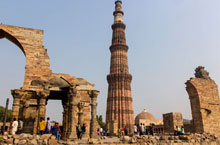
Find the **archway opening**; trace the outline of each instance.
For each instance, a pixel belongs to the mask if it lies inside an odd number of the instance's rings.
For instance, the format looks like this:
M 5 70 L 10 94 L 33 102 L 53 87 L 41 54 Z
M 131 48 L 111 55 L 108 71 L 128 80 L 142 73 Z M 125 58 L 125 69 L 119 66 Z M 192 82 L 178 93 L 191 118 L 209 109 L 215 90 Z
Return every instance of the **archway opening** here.
M 49 116 L 52 127 L 55 123 L 56 122 L 58 122 L 61 127 L 63 124 L 62 125 L 63 121 L 63 110 L 62 101 L 60 100 L 50 100 L 50 98 L 47 102 L 46 109 L 46 116 L 45 120 L 46 118 L 45 122 Z
M 11 94 L 11 90 L 14 89 L 18 89 L 23 86 L 24 77 L 25 73 L 25 60 L 24 53 L 23 49 L 18 42 L 14 37 L 6 33 L 2 30 L 0 30 L 0 46 L 1 50 L 0 57 L 0 65 L 1 69 L 0 86 L 1 97 L 0 106 L 4 106 L 5 108 L 6 99 L 9 98 L 10 100 L 9 105 L 9 109 L 13 108 L 12 107 L 13 98 Z

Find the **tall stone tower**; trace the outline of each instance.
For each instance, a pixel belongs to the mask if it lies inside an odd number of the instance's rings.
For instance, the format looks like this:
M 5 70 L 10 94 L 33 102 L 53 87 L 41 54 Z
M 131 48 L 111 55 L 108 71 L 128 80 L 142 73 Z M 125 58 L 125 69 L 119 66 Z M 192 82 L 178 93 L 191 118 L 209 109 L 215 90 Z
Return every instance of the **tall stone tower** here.
M 131 84 L 132 76 L 129 72 L 128 65 L 128 60 L 127 55 L 128 47 L 126 43 L 125 32 L 126 25 L 124 24 L 123 19 L 124 12 L 122 10 L 122 1 L 120 0 L 116 0 L 115 5 L 115 10 L 113 14 L 114 16 L 114 23 L 112 26 L 113 31 L 112 44 L 110 47 L 111 54 L 111 58 L 110 73 L 107 77 L 108 83 L 109 84 L 108 91 L 107 105 L 106 118 L 107 125 L 108 124 L 113 121 L 116 121 L 118 125 L 118 128 L 122 128 L 127 127 L 128 129 L 129 134 L 133 134 L 134 116 L 133 107 L 133 103 L 131 89 Z

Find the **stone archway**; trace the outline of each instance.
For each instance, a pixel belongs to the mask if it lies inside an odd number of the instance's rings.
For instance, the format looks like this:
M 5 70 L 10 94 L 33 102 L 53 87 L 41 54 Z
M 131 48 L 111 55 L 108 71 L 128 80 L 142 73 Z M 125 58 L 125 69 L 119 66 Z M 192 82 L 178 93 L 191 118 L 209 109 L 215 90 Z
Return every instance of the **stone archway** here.
M 47 50 L 43 47 L 43 31 L 41 30 L 20 27 L 4 25 L 0 24 L 0 38 L 6 38 L 18 46 L 23 52 L 26 58 L 24 84 L 20 89 L 16 89 L 11 91 L 13 98 L 12 118 L 20 119 L 24 121 L 24 126 L 22 132 L 27 133 L 38 134 L 38 127 L 40 118 L 45 118 L 46 112 L 46 108 L 47 100 L 52 99 L 57 99 L 62 101 L 63 109 L 64 109 L 63 116 L 63 138 L 70 139 L 76 139 L 76 126 L 78 123 L 83 124 L 87 124 L 87 130 L 84 137 L 86 138 L 91 137 L 96 137 L 96 126 L 97 124 L 96 119 L 97 97 L 100 91 L 94 90 L 94 85 L 81 78 L 77 78 L 73 76 L 66 74 L 59 73 L 59 74 L 52 73 L 50 69 L 49 58 L 47 54 Z
M 12 26 L 0 24 L 0 39 L 2 38 L 6 38 L 13 43 L 19 47 L 24 54 L 26 58 L 25 71 L 24 83 L 23 88 L 27 88 L 29 87 L 32 80 L 40 79 L 42 80 L 46 80 L 51 74 L 50 66 L 49 61 L 49 57 L 47 54 L 47 50 L 44 48 L 43 43 L 43 31 L 41 30 L 27 28 Z

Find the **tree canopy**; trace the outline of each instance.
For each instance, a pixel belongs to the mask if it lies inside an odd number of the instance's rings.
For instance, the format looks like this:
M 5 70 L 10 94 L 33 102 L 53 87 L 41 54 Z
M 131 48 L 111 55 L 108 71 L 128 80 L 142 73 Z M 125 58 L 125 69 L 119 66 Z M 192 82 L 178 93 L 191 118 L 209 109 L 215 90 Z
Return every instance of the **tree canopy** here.
M 101 128 L 105 128 L 106 125 L 103 121 L 102 115 L 97 116 L 99 115 L 96 116 L 97 121 Z
M 3 122 L 4 120 L 5 107 L 0 106 L 0 122 Z M 13 110 L 8 110 L 7 115 L 7 120 L 5 121 L 10 122 L 11 121 L 12 111 Z

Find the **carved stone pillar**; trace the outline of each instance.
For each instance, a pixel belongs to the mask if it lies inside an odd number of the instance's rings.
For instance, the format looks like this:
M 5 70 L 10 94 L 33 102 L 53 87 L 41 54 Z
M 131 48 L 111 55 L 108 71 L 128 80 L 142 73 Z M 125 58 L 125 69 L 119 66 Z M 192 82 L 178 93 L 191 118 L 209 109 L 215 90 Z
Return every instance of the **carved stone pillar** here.
M 37 115 L 36 114 L 34 125 L 33 134 L 37 134 L 38 131 L 39 133 L 39 129 L 38 125 L 39 127 L 40 118 L 41 118 L 45 119 L 46 113 L 46 100 L 49 95 L 49 91 L 45 90 L 44 91 L 36 92 L 36 96 L 37 95 L 39 99 L 38 100 Z
M 79 110 L 78 115 L 78 122 L 82 125 L 84 123 L 83 120 L 83 112 L 82 111 L 85 105 L 85 103 L 84 102 L 80 102 L 78 105 Z
M 63 117 L 63 133 L 62 138 L 65 139 L 66 139 L 66 138 L 68 134 L 67 135 L 68 131 L 68 115 L 69 117 L 68 112 L 68 103 L 66 102 L 64 103 L 63 104 L 63 110 L 64 108 Z
M 11 92 L 13 96 L 13 100 L 12 113 L 12 122 L 15 117 L 18 121 L 20 106 L 20 101 L 22 96 L 21 95 L 18 91 L 19 90 L 12 90 Z
M 72 88 L 69 88 L 68 98 L 69 102 L 69 117 L 68 121 L 69 119 L 68 124 L 69 122 L 68 127 L 69 125 L 68 130 L 68 134 L 67 138 L 72 140 L 76 140 L 77 139 L 76 132 L 76 120 L 77 112 L 76 114 L 77 106 L 77 89 L 74 87 L 70 87 Z
M 98 137 L 96 128 L 97 124 L 95 123 L 97 123 L 96 119 L 97 105 L 97 97 L 99 93 L 99 91 L 93 90 L 90 95 L 91 99 L 91 121 L 90 125 L 91 123 L 90 128 L 90 138 L 96 138 Z
M 18 95 L 20 94 L 13 94 L 13 98 L 14 98 L 13 102 L 12 111 L 12 119 L 16 118 L 18 121 L 19 112 L 20 108 L 20 104 L 21 96 Z
M 78 105 L 79 110 L 78 115 L 78 123 L 80 123 L 82 127 L 83 124 L 87 125 L 86 124 L 83 117 L 84 111 L 83 113 L 83 108 L 86 107 L 84 102 L 80 102 Z M 86 132 L 82 134 L 82 139 L 88 139 L 89 137 L 89 133 L 88 128 L 86 128 Z
M 46 113 L 46 97 L 44 96 L 40 99 L 39 104 L 39 121 L 40 119 L 41 118 L 45 119 Z

